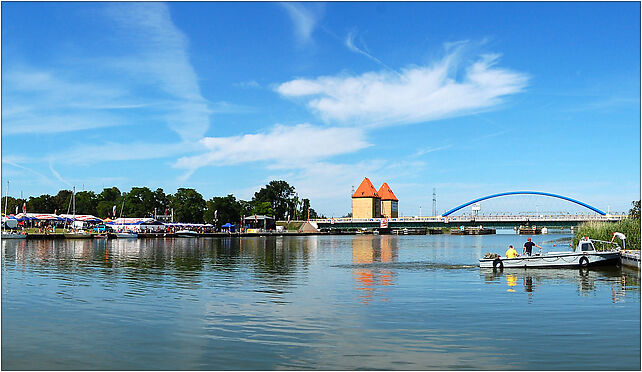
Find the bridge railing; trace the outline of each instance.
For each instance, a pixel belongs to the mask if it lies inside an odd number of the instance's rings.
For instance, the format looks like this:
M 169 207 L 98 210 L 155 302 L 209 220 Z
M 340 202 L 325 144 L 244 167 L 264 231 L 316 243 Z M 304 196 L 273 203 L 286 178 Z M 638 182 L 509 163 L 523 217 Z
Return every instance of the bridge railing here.
M 331 218 L 310 220 L 319 223 L 328 223 L 332 224 L 337 223 L 379 223 L 384 219 L 388 222 L 446 222 L 450 223 L 463 222 L 491 222 L 514 221 L 527 221 L 531 222 L 544 221 L 616 221 L 627 218 L 629 215 L 621 214 L 612 214 L 604 216 L 600 215 L 584 214 L 573 214 L 541 215 L 508 215 L 490 216 L 484 215 L 472 216 L 468 215 L 460 216 L 452 216 L 444 217 L 440 216 L 420 217 L 419 216 L 391 218 Z

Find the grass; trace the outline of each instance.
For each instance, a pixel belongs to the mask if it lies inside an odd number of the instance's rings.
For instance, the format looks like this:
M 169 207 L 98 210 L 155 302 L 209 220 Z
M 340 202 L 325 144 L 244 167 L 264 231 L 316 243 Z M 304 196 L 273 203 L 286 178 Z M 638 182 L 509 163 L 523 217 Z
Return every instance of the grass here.
M 298 231 L 298 230 L 303 224 L 303 222 L 292 222 L 288 223 L 284 222 L 277 222 L 277 225 L 282 226 L 284 226 L 286 230 L 291 231 Z
M 620 232 L 626 235 L 627 250 L 640 250 L 640 219 L 626 219 L 618 222 L 597 222 L 593 221 L 584 223 L 578 226 L 573 241 L 573 247 L 576 247 L 578 242 L 582 237 L 587 236 L 592 239 L 610 241 L 612 237 L 613 232 Z M 616 241 L 621 247 L 621 242 L 616 237 Z

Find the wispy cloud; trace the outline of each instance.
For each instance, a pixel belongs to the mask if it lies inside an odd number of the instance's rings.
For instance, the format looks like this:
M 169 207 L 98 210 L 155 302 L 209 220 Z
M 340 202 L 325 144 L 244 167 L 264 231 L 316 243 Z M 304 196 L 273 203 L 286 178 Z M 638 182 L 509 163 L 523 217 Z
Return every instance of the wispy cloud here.
M 371 126 L 381 126 L 397 124 L 409 124 L 423 122 L 488 110 L 502 103 L 505 96 L 523 91 L 528 81 L 528 75 L 497 67 L 499 56 L 495 54 L 484 54 L 464 69 L 463 73 L 459 73 L 457 53 L 452 53 L 431 66 L 407 67 L 398 74 L 385 71 L 365 73 L 357 76 L 324 76 L 313 79 L 296 79 L 277 86 L 277 92 L 286 97 L 308 97 L 308 107 L 327 121 L 341 123 L 356 123 Z
M 307 3 L 304 5 L 301 3 L 285 2 L 280 4 L 287 12 L 295 28 L 295 34 L 299 43 L 304 44 L 309 43 L 313 32 L 323 11 L 322 4 L 317 4 Z
M 202 137 L 208 129 L 210 109 L 207 101 L 201 94 L 197 75 L 189 60 L 188 39 L 173 23 L 167 5 L 162 3 L 114 3 L 109 5 L 107 14 L 113 18 L 120 29 L 119 36 L 126 42 L 132 44 L 136 49 L 137 54 L 130 59 L 122 59 L 114 63 L 119 67 L 133 74 L 137 79 L 144 78 L 172 98 L 172 103 L 167 107 L 170 111 L 166 116 L 167 125 L 179 134 L 183 140 L 196 140 Z
M 261 86 L 258 82 L 254 80 L 249 80 L 251 81 L 244 81 L 233 84 L 236 86 L 243 89 L 256 89 L 261 88 Z
M 24 170 L 36 176 L 40 179 L 40 182 L 43 182 L 49 184 L 55 185 L 56 183 L 50 178 L 46 176 L 41 173 L 34 170 L 28 167 L 22 165 L 6 158 L 7 157 L 3 157 L 2 159 L 2 163 L 5 164 Z
M 341 154 L 351 153 L 369 146 L 362 131 L 355 128 L 331 128 L 317 127 L 307 124 L 293 126 L 276 125 L 266 133 L 248 134 L 230 137 L 206 137 L 199 142 L 207 151 L 199 155 L 182 157 L 173 165 L 177 168 L 188 170 L 186 178 L 199 168 L 206 166 L 217 166 L 262 161 L 271 161 L 271 167 L 296 168 L 304 166 L 309 162 Z
M 605 97 L 604 99 L 598 100 L 589 101 L 585 103 L 581 104 L 574 105 L 566 108 L 564 111 L 571 112 L 594 111 L 607 111 L 615 109 L 620 109 L 624 107 L 639 108 L 640 102 L 640 98 L 628 97 Z
M 417 151 L 417 152 L 412 156 L 417 157 L 430 153 L 447 149 L 452 148 L 452 145 L 444 145 L 446 146 L 432 147 L 424 148 Z
M 53 167 L 53 163 L 51 160 L 49 163 L 49 168 L 51 172 L 58 180 L 71 187 L 72 185 L 59 174 Z
M 188 39 L 172 22 L 167 5 L 162 3 L 112 3 L 106 5 L 104 13 L 110 22 L 112 32 L 109 37 L 121 47 L 115 54 L 91 58 L 91 62 L 66 57 L 64 64 L 49 63 L 46 68 L 28 66 L 10 65 L 3 75 L 3 133 L 8 134 L 35 133 L 57 133 L 115 126 L 140 125 L 140 117 L 145 117 L 147 126 L 155 121 L 174 130 L 183 141 L 195 141 L 203 137 L 209 126 L 209 115 L 215 111 L 238 110 L 230 103 L 222 102 L 211 105 L 201 94 L 197 75 L 189 60 Z
M 49 71 L 40 71 L 22 67 L 17 69 L 9 69 L 3 76 L 3 96 L 4 102 L 2 111 L 3 127 L 3 134 L 38 133 L 58 133 L 122 125 L 127 123 L 111 110 L 140 107 L 143 103 L 128 96 L 124 90 L 108 83 L 102 84 L 83 81 Z
M 116 161 L 126 161 L 156 159 L 171 158 L 204 149 L 198 142 L 192 143 L 156 143 L 136 142 L 122 143 L 108 142 L 103 144 L 93 145 L 82 145 L 62 151 L 58 153 L 47 155 L 42 159 L 51 162 L 64 161 L 66 165 L 88 165 L 92 164 Z M 39 159 L 32 159 L 32 161 L 39 161 Z M 99 157 L 94 155 L 99 153 Z
M 379 59 L 375 57 L 368 52 L 360 48 L 355 45 L 355 41 L 356 31 L 352 30 L 354 31 L 349 32 L 345 40 L 345 44 L 348 49 L 356 53 L 363 55 L 368 58 L 380 65 L 392 71 L 395 71 Z M 365 43 L 360 39 L 362 44 L 364 44 L 365 49 Z

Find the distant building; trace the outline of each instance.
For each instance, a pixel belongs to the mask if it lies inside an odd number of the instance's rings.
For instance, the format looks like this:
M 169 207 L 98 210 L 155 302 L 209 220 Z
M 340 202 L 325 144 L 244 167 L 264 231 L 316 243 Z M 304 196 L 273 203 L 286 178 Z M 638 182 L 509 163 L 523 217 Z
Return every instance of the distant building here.
M 392 191 L 388 184 L 384 182 L 377 192 L 370 180 L 366 176 L 352 196 L 352 218 L 398 218 L 398 199 Z
M 352 218 L 376 218 L 381 216 L 381 199 L 376 190 L 368 178 L 366 177 L 352 196 Z
M 380 188 L 377 192 L 381 199 L 381 216 L 387 218 L 398 218 L 398 200 L 390 188 L 388 184 L 384 182 Z

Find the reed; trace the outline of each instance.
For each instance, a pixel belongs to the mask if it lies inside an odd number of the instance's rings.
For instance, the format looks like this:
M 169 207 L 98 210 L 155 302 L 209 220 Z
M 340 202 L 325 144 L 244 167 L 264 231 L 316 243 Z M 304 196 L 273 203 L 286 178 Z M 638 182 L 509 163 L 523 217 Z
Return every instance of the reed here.
M 640 250 L 640 234 L 641 232 L 639 219 L 626 219 L 616 222 L 598 222 L 592 221 L 583 223 L 578 226 L 573 241 L 573 247 L 576 247 L 580 239 L 585 236 L 594 239 L 609 241 L 611 240 L 613 232 L 620 232 L 626 235 L 627 247 L 625 248 L 632 250 Z M 616 239 L 617 243 L 621 245 L 620 239 Z

